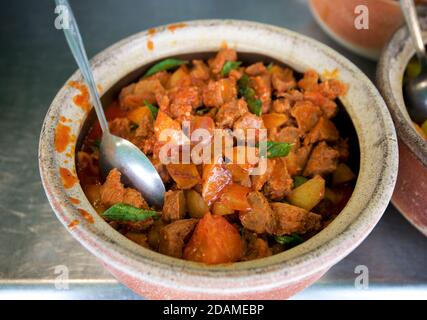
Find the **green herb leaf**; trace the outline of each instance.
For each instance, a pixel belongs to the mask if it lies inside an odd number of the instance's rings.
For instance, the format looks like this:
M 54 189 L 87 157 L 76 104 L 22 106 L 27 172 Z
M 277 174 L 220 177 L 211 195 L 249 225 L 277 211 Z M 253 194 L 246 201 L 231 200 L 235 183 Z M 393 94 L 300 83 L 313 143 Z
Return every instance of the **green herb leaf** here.
M 270 62 L 267 67 L 268 72 L 269 71 L 273 68 L 274 64 L 273 62 Z
M 283 142 L 267 141 L 267 157 L 270 158 L 280 157 L 284 157 L 288 155 L 293 145 L 285 142 Z
M 155 106 L 152 104 L 147 102 L 147 100 L 144 100 L 144 103 L 150 111 L 153 118 L 155 120 L 157 116 L 159 109 Z
M 247 89 L 249 88 L 250 80 L 248 76 L 249 75 L 243 74 L 238 81 L 238 83 L 239 91 L 240 95 L 244 97 Z
M 248 103 L 249 110 L 254 114 L 258 116 L 261 116 L 262 112 L 262 104 L 261 100 L 257 99 L 250 99 L 246 102 Z
M 199 108 L 194 112 L 198 115 L 203 115 L 207 113 L 212 109 L 207 107 L 202 107 L 200 108 Z
M 146 220 L 151 217 L 156 220 L 160 218 L 156 211 L 140 209 L 123 203 L 119 203 L 114 205 L 105 211 L 102 216 L 110 220 L 119 221 L 142 221 Z
M 164 71 L 172 69 L 184 64 L 188 63 L 188 61 L 177 59 L 171 58 L 169 58 L 159 62 L 153 66 L 145 73 L 144 78 L 145 78 L 154 74 L 161 71 Z
M 229 72 L 234 69 L 237 69 L 241 64 L 241 62 L 239 61 L 226 61 L 223 66 L 222 70 L 221 71 L 221 76 L 223 77 L 228 76 Z
M 250 111 L 254 114 L 258 116 L 261 116 L 262 112 L 262 103 L 260 99 L 256 99 L 255 96 L 255 90 L 249 86 L 250 84 L 250 80 L 249 78 L 245 73 L 238 81 L 239 92 L 240 96 L 244 98 L 246 101 L 248 105 Z
M 277 236 L 274 237 L 275 241 L 283 245 L 284 245 L 292 247 L 297 245 L 303 242 L 304 240 L 302 237 L 295 233 L 291 235 Z
M 306 177 L 302 176 L 297 176 L 293 177 L 293 188 L 296 188 L 308 181 L 308 179 Z

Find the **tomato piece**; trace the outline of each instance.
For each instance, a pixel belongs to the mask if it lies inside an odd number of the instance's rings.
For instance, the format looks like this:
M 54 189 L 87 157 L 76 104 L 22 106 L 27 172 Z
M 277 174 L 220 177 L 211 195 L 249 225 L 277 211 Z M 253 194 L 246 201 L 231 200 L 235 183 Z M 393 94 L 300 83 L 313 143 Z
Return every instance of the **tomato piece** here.
M 168 164 L 166 167 L 169 173 L 172 178 L 177 184 L 179 189 L 189 189 L 199 183 L 201 179 L 198 171 L 196 165 L 192 164 Z
M 237 229 L 223 217 L 218 215 L 212 215 L 208 211 L 198 223 L 189 242 L 184 249 L 183 259 L 210 264 L 229 263 L 238 261 L 243 255 L 243 242 Z
M 164 137 L 163 142 L 167 142 L 169 141 L 178 145 L 182 144 L 183 136 L 180 123 L 170 117 L 163 111 L 159 110 L 156 120 L 154 124 L 154 130 L 156 137 L 160 142 L 161 133 L 165 130 L 175 130 L 175 132 L 171 132 L 172 134 L 167 137 Z
M 198 129 L 202 129 L 206 130 L 209 134 L 210 138 L 208 139 L 212 139 L 214 130 L 215 128 L 215 124 L 212 118 L 208 116 L 195 116 L 192 121 L 191 126 L 191 130 L 190 134 L 196 130 Z M 194 141 L 197 142 L 199 141 Z
M 268 113 L 270 114 L 266 114 L 262 115 L 262 120 L 263 118 L 264 125 L 267 129 L 271 129 L 279 127 L 286 123 L 289 119 L 289 118 L 286 114 L 278 113 Z
M 133 122 L 133 123 L 140 124 L 143 119 L 148 116 L 152 118 L 151 113 L 147 106 L 142 106 L 134 109 L 127 114 L 127 118 Z
M 249 193 L 250 189 L 235 183 L 232 183 L 225 188 L 221 196 L 217 202 L 218 202 L 229 208 L 234 210 L 245 211 L 252 209 L 247 200 L 247 194 Z
M 221 193 L 226 186 L 232 182 L 232 176 L 230 171 L 218 160 L 212 164 L 208 164 L 204 165 L 203 169 L 202 186 L 202 196 L 205 201 L 209 206 L 216 200 L 220 197 Z

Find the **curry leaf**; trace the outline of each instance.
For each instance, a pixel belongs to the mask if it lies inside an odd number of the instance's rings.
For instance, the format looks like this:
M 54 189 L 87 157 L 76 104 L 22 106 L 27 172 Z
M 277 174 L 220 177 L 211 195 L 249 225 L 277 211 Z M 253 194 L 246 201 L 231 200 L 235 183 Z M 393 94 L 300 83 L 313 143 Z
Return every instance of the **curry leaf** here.
M 249 110 L 254 114 L 258 116 L 261 116 L 262 112 L 262 104 L 261 100 L 257 99 L 250 99 L 246 102 L 248 103 Z
M 154 119 L 156 119 L 159 109 L 155 106 L 153 104 L 149 103 L 145 100 L 144 101 L 146 107 L 147 105 L 147 107 L 150 111 L 153 118 Z
M 270 158 L 280 157 L 284 157 L 288 155 L 293 145 L 285 142 L 283 142 L 267 141 L 267 157 Z
M 276 241 L 277 242 L 283 245 L 290 246 L 295 246 L 303 242 L 304 240 L 302 237 L 295 233 L 291 235 L 276 236 L 274 237 Z
M 187 61 L 173 58 L 169 58 L 159 62 L 154 65 L 145 73 L 144 78 L 145 78 L 154 74 L 158 72 L 173 69 L 183 64 L 185 64 L 189 62 Z
M 250 111 L 254 114 L 258 116 L 261 116 L 262 112 L 262 103 L 260 99 L 256 99 L 255 96 L 255 91 L 254 89 L 250 87 L 250 81 L 249 77 L 245 74 L 238 81 L 239 93 L 246 101 L 248 105 Z
M 140 209 L 133 206 L 122 203 L 119 203 L 114 205 L 105 211 L 102 216 L 110 220 L 119 221 L 130 221 L 134 222 L 139 221 L 145 221 L 151 217 L 156 220 L 160 218 L 156 211 Z
M 239 61 L 226 61 L 223 66 L 222 70 L 221 71 L 221 76 L 225 77 L 226 75 L 227 77 L 231 70 L 236 69 L 241 65 L 241 62 Z

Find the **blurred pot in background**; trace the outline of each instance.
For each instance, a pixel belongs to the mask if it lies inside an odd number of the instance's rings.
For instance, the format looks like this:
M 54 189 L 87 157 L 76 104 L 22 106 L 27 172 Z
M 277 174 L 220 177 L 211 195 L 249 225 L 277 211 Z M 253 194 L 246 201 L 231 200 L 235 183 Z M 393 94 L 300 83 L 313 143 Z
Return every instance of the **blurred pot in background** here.
M 318 23 L 326 33 L 339 43 L 350 50 L 362 56 L 372 59 L 377 60 L 383 47 L 392 35 L 403 22 L 403 16 L 400 9 L 399 1 L 393 0 L 310 0 L 309 3 L 312 13 Z M 362 21 L 363 26 L 359 25 Z

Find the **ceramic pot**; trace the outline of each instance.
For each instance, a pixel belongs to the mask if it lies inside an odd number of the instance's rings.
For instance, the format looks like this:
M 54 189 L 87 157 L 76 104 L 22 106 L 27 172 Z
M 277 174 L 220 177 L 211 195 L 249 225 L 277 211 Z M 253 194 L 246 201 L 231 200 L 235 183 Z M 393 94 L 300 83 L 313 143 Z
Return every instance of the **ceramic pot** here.
M 76 178 L 75 167 L 75 150 L 78 139 L 85 128 L 85 121 L 89 115 L 88 110 L 77 105 L 79 92 L 67 83 L 59 91 L 52 103 L 46 116 L 40 136 L 39 161 L 42 181 L 49 201 L 58 218 L 72 235 L 104 264 L 120 282 L 147 298 L 166 299 L 170 298 L 193 299 L 282 299 L 293 295 L 313 283 L 331 267 L 355 249 L 367 236 L 377 223 L 389 202 L 395 183 L 398 161 L 397 146 L 394 126 L 386 106 L 376 88 L 363 73 L 348 60 L 326 46 L 306 37 L 282 28 L 251 22 L 228 20 L 207 20 L 181 23 L 144 31 L 118 42 L 92 59 L 94 77 L 104 99 L 118 91 L 113 88 L 124 85 L 140 76 L 145 65 L 167 57 L 179 55 L 197 55 L 209 52 L 213 53 L 224 46 L 236 49 L 240 54 L 267 56 L 289 65 L 301 73 L 311 67 L 321 74 L 328 70 L 337 69 L 341 80 L 349 84 L 348 94 L 342 98 L 342 102 L 354 125 L 360 145 L 360 170 L 354 192 L 347 205 L 340 214 L 330 225 L 306 242 L 282 253 L 266 258 L 233 264 L 209 266 L 173 258 L 144 248 L 132 242 L 109 226 L 92 208 Z M 55 135 L 58 126 L 69 126 L 69 143 L 64 150 L 58 150 L 55 144 Z M 77 71 L 69 80 L 82 82 L 81 74 Z
M 405 105 L 402 88 L 402 83 L 404 72 L 409 61 L 415 52 L 406 27 L 402 27 L 397 31 L 383 51 L 377 69 L 377 84 L 389 108 L 395 124 L 399 140 L 399 157 L 400 157 L 398 178 L 395 191 L 393 195 L 392 201 L 396 208 L 418 229 L 427 237 L 427 141 L 420 136 L 416 131 L 410 118 Z M 427 28 L 427 18 L 424 18 L 419 21 L 425 31 Z M 427 31 L 423 35 L 425 44 L 427 41 Z
M 383 47 L 396 30 L 403 22 L 403 16 L 400 9 L 399 1 L 391 0 L 310 0 L 309 4 L 313 15 L 320 26 L 326 33 L 343 46 L 359 55 L 375 60 L 377 60 Z M 363 17 L 364 21 L 360 22 L 367 22 L 367 29 L 359 27 L 357 17 Z

